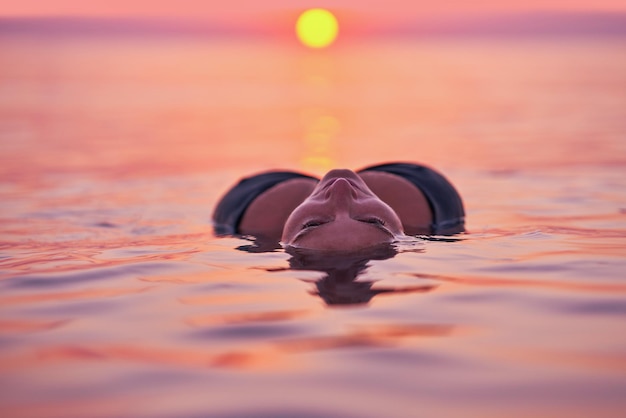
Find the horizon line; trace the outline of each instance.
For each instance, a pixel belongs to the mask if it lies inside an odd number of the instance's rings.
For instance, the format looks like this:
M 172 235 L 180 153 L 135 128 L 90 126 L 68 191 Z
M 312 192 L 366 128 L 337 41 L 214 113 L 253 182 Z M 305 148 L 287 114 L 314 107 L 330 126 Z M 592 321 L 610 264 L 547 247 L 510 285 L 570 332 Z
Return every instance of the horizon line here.
M 418 37 L 441 36 L 492 36 L 515 37 L 552 36 L 626 36 L 626 12 L 535 11 L 531 12 L 500 12 L 469 16 L 427 17 L 408 19 L 402 22 L 375 22 L 341 25 L 342 37 Z M 111 35 L 115 36 L 152 35 L 223 37 L 269 37 L 280 36 L 293 29 L 291 20 L 278 25 L 275 21 L 233 21 L 198 19 L 131 16 L 0 16 L 0 35 L 58 35 Z

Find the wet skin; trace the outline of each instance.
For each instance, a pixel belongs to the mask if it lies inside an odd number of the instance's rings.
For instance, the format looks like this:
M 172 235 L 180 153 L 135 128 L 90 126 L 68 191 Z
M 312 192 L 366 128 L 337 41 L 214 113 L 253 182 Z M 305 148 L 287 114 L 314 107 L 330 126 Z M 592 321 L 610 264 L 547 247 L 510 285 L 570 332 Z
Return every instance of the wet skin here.
M 350 170 L 338 169 L 329 172 L 324 176 L 311 193 L 289 216 L 284 227 L 281 241 L 287 246 L 334 251 L 354 251 L 393 241 L 398 236 L 403 235 L 402 222 L 393 209 L 374 194 L 360 176 Z

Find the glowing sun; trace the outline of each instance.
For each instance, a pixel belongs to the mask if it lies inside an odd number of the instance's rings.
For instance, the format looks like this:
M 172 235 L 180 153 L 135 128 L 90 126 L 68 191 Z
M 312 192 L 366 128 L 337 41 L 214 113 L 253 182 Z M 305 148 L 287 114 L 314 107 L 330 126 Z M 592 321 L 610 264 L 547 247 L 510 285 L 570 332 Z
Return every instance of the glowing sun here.
M 299 17 L 296 23 L 296 33 L 300 41 L 305 45 L 312 48 L 323 48 L 328 46 L 334 42 L 338 33 L 338 22 L 336 18 L 332 13 L 324 9 L 316 8 L 304 11 Z

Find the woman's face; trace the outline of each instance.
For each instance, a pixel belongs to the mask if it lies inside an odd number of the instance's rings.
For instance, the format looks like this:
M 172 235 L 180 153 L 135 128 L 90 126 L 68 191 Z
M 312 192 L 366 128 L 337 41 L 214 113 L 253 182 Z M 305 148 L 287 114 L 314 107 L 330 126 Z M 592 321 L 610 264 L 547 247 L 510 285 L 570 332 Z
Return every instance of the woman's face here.
M 392 242 L 397 235 L 403 234 L 401 221 L 393 210 L 373 193 L 359 176 L 352 171 L 341 169 L 331 171 L 324 176 L 307 199 L 292 212 L 285 224 L 282 236 L 282 242 L 287 245 L 304 248 L 338 251 L 351 251 L 371 247 L 379 244 Z

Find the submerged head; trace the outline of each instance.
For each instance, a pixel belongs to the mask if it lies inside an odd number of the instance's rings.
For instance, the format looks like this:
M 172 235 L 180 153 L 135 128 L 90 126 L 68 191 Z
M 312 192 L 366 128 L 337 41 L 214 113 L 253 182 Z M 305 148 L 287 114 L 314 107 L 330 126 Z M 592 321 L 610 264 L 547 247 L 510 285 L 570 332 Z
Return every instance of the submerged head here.
M 402 224 L 397 214 L 385 203 L 372 192 L 359 175 L 349 170 L 339 169 L 331 171 L 324 176 L 309 196 L 289 216 L 283 229 L 282 242 L 288 246 L 318 250 L 341 251 L 355 251 L 394 241 L 396 237 L 403 234 Z

